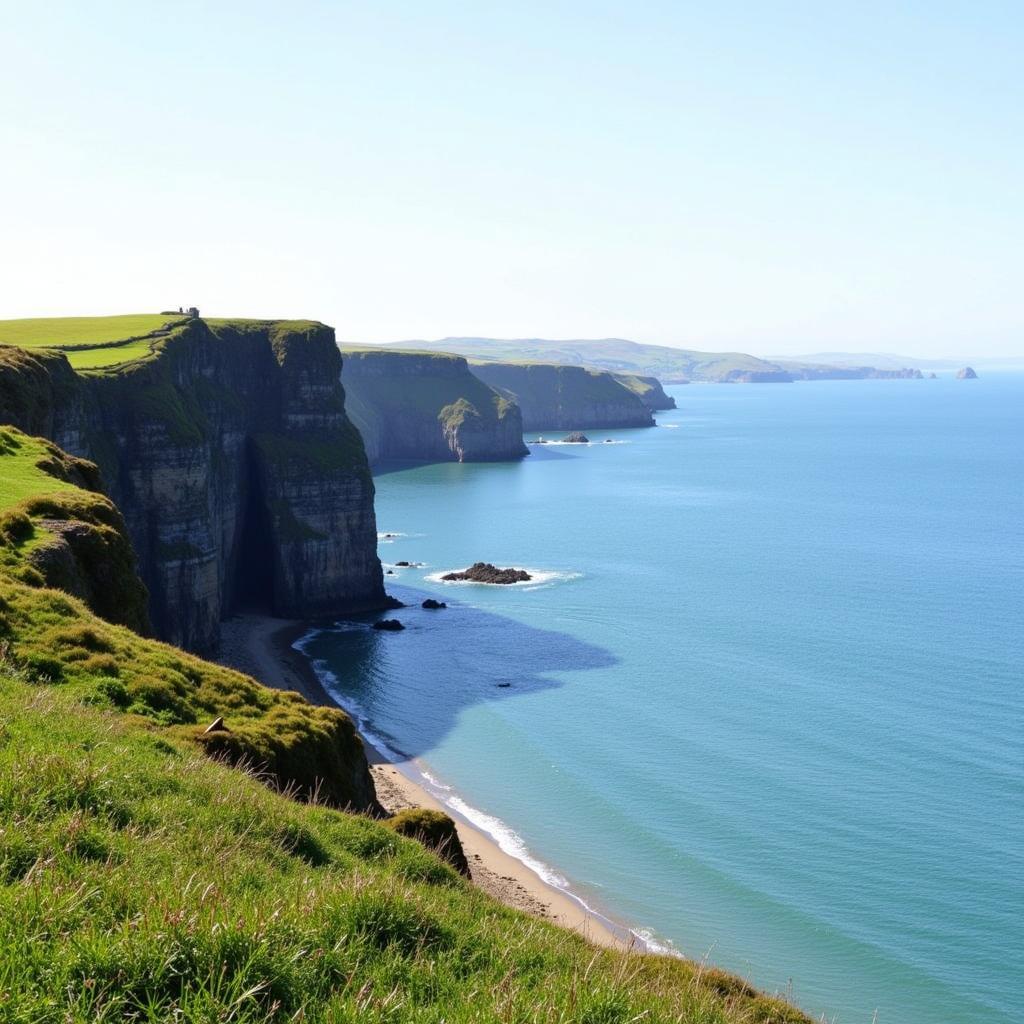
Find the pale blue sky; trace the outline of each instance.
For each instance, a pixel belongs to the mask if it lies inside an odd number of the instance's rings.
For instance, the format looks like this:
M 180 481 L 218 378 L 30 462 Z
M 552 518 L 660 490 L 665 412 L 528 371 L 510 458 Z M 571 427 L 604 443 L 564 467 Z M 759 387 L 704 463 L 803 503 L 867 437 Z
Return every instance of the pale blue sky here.
M 778 353 L 820 350 L 893 350 L 914 355 L 1024 354 L 1024 12 L 1020 2 L 536 3 L 300 3 L 64 3 L 3 5 L 0 120 L 0 316 L 138 311 L 194 302 L 211 314 L 312 316 L 333 323 L 343 339 L 367 341 L 463 334 L 563 337 L 621 336 L 660 343 Z

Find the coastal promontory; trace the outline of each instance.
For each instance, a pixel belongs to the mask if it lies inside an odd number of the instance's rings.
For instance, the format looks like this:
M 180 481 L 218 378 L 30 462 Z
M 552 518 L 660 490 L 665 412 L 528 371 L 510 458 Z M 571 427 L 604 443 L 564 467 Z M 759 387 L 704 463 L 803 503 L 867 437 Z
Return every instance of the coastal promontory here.
M 386 349 L 345 349 L 342 379 L 346 397 L 346 408 L 362 435 L 371 464 L 389 461 L 454 461 L 465 462 L 514 460 L 528 454 L 522 439 L 523 424 L 520 409 L 513 399 L 496 391 L 471 373 L 465 357 L 440 353 L 426 353 Z
M 568 430 L 602 428 L 645 427 L 655 425 L 651 409 L 634 390 L 627 387 L 610 372 L 576 366 L 541 363 L 507 363 L 478 361 L 471 364 L 474 374 L 518 404 L 522 411 L 523 425 L 526 430 Z

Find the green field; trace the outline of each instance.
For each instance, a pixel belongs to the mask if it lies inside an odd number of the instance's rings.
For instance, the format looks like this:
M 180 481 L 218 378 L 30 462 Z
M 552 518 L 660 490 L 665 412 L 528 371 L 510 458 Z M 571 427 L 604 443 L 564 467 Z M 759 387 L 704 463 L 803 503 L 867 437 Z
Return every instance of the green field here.
M 0 321 L 0 344 L 16 345 L 28 349 L 49 348 L 63 351 L 74 369 L 89 369 L 113 366 L 143 357 L 151 351 L 151 333 L 183 318 L 178 314 L 131 314 L 105 317 L 32 318 Z

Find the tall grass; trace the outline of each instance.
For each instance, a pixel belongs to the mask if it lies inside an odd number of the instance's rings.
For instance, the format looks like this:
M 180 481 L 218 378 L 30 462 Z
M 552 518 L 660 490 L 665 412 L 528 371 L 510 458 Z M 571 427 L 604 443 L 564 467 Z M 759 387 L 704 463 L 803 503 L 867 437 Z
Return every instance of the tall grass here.
M 243 772 L 203 758 L 194 749 L 127 716 L 84 705 L 62 688 L 34 683 L 7 663 L 0 671 L 0 1018 L 11 1022 L 86 1021 L 445 1021 L 568 1022 L 614 1024 L 636 1021 L 714 1024 L 805 1021 L 792 1007 L 754 992 L 737 979 L 678 960 L 597 950 L 572 933 L 499 906 L 418 844 L 369 819 L 286 799 Z

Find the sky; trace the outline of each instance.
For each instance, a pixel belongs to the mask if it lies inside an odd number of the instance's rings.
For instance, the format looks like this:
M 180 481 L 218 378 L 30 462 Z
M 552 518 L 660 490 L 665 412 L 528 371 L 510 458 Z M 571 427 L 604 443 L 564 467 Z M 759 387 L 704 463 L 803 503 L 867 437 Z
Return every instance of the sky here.
M 140 312 L 196 304 L 207 315 L 310 317 L 331 323 L 344 341 L 365 342 L 458 335 L 561 338 L 616 337 L 695 348 L 778 354 L 824 351 L 896 352 L 920 357 L 1024 355 L 1024 6 L 1015 2 L 729 2 L 448 2 L 116 2 L 31 4 L 0 0 L 0 317 Z

